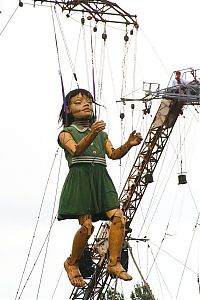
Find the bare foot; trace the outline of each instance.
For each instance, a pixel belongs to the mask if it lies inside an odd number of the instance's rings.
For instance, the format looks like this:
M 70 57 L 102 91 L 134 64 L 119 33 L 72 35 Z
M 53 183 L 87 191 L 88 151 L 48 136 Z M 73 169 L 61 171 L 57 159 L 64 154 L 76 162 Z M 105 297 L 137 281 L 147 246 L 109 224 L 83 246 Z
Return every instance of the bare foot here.
M 107 265 L 107 272 L 123 280 L 127 281 L 132 280 L 132 276 L 128 274 L 122 266 L 120 262 L 117 262 L 117 264 L 113 266 Z
M 72 285 L 76 287 L 83 287 L 85 286 L 85 282 L 79 270 L 78 265 L 78 264 L 71 265 L 70 262 L 70 256 L 64 263 L 64 267 L 67 273 L 69 279 Z

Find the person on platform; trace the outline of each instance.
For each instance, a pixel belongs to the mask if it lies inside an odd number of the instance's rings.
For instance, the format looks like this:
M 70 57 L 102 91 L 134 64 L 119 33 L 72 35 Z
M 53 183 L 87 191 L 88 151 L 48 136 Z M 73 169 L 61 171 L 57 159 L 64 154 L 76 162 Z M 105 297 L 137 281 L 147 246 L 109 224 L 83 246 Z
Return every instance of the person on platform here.
M 84 89 L 76 89 L 69 92 L 66 97 L 66 104 L 63 104 L 59 118 L 63 126 L 63 130 L 59 133 L 58 140 L 59 145 L 64 149 L 65 154 L 69 167 L 69 171 L 62 189 L 59 203 L 58 214 L 58 220 L 71 219 L 78 219 L 81 228 L 75 234 L 72 246 L 71 254 L 64 263 L 64 267 L 73 286 L 80 287 L 84 287 L 85 283 L 78 266 L 78 260 L 83 252 L 88 241 L 94 230 L 93 222 L 100 220 L 110 220 L 111 224 L 109 234 L 109 259 L 107 267 L 107 272 L 123 280 L 131 280 L 132 278 L 123 268 L 120 261 L 121 253 L 125 232 L 125 226 L 126 220 L 120 208 L 117 192 L 106 168 L 106 162 L 105 155 L 114 160 L 122 158 L 132 147 L 140 144 L 142 140 L 141 134 L 134 131 L 131 133 L 126 143 L 115 149 L 104 130 L 106 126 L 105 122 L 101 120 L 96 122 L 93 111 L 93 98 L 90 92 Z
M 175 73 L 175 77 L 172 81 L 172 86 L 182 85 L 186 85 L 188 82 L 182 78 L 181 77 L 181 72 L 180 71 L 176 71 Z
M 175 77 L 172 81 L 172 86 L 175 93 L 185 94 L 187 89 L 186 84 L 190 83 L 181 77 L 181 73 L 180 71 L 176 71 L 175 73 Z

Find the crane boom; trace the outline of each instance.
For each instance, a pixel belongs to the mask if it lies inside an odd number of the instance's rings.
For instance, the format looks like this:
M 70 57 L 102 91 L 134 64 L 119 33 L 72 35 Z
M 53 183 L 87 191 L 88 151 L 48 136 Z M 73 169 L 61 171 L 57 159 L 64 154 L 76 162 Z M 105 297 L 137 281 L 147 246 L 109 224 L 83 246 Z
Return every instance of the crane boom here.
M 131 170 L 128 176 L 125 184 L 119 197 L 121 205 L 127 220 L 127 223 L 130 224 L 136 212 L 142 198 L 149 183 L 153 182 L 153 173 L 169 138 L 178 117 L 182 112 L 183 103 L 175 101 L 168 99 L 163 99 L 159 107 L 152 123 Z
M 119 197 L 122 209 L 127 219 L 127 225 L 129 227 L 148 185 L 151 181 L 153 173 L 159 160 L 172 131 L 178 117 L 182 112 L 183 102 L 164 98 L 161 102 L 154 119 L 146 136 L 128 177 Z M 70 299 L 82 299 L 86 300 L 89 299 L 96 300 L 101 299 L 102 292 L 107 290 L 112 279 L 110 275 L 106 272 L 107 256 L 107 247 L 104 254 L 105 255 L 100 255 L 99 260 L 96 266 L 96 269 L 90 281 L 86 287 L 82 288 L 74 288 L 71 295 Z M 104 236 L 105 241 L 105 230 L 101 230 L 95 240 L 101 240 L 101 236 Z M 128 231 L 127 229 L 126 234 L 127 236 Z

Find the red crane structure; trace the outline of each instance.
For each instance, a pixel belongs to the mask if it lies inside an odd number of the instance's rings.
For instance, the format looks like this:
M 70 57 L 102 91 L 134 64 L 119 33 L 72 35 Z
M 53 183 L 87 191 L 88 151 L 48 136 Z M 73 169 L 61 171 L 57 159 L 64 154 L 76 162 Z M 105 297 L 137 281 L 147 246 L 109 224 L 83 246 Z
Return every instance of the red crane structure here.
M 177 120 L 182 113 L 183 107 L 187 105 L 200 105 L 200 84 L 188 84 L 186 93 L 182 94 L 181 91 L 182 87 L 180 86 L 176 87 L 179 91 L 174 92 L 174 88 L 169 88 L 152 93 L 149 91 L 145 101 L 150 101 L 151 99 L 160 98 L 162 99 L 159 107 L 135 161 L 129 174 L 119 197 L 122 209 L 126 217 L 127 221 L 125 244 L 128 244 L 131 232 L 130 225 L 133 219 L 149 183 L 153 182 L 153 173 L 157 165 Z M 112 278 L 106 271 L 107 247 L 106 248 L 107 234 L 107 228 L 108 224 L 103 224 L 94 242 L 91 246 L 91 252 L 93 252 L 93 258 L 98 260 L 94 272 L 85 288 L 74 288 L 70 299 L 101 299 L 102 295 L 104 295 L 110 286 Z M 181 183 L 186 183 L 184 177 Z M 98 252 L 94 253 L 93 249 L 94 249 Z

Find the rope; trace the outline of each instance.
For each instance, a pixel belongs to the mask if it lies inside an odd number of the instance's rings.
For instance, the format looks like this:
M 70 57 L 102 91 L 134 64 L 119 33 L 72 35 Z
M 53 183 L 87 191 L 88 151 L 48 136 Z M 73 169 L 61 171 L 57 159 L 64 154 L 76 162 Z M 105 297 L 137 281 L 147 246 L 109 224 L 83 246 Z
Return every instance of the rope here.
M 153 295 L 151 290 L 141 271 L 138 265 L 137 264 L 137 263 L 133 255 L 132 248 L 131 249 L 129 242 L 128 244 L 128 248 L 130 252 L 132 260 L 133 260 L 133 264 L 134 263 L 137 270 L 140 275 L 140 276 L 142 279 L 148 291 L 151 296 L 152 300 L 156 300 L 155 299 L 154 295 Z
M 90 23 L 90 35 L 91 39 L 90 37 L 91 44 L 90 42 L 91 48 L 91 56 L 92 72 L 92 81 L 93 91 L 93 95 L 95 106 L 95 112 L 94 110 L 95 119 L 96 121 L 97 115 L 96 100 L 96 94 L 95 79 L 94 64 L 94 54 L 93 41 L 92 36 L 91 21 Z
M 184 265 L 180 280 L 176 296 L 176 300 L 178 297 L 178 296 L 182 282 L 184 274 L 186 267 L 187 262 L 189 257 L 190 252 L 194 238 L 195 232 L 196 234 L 196 230 L 199 220 L 200 214 L 199 212 L 197 219 L 194 229 L 193 233 L 189 247 L 188 251 Z
M 20 299 L 27 284 L 33 271 L 40 256 L 45 245 L 49 235 L 51 231 L 53 225 L 57 217 L 57 214 L 54 218 L 54 221 L 52 223 L 50 228 L 44 241 L 40 250 L 38 254 L 31 270 L 27 278 L 23 287 L 19 296 L 18 300 Z
M 0 37 L 10 22 L 17 10 L 19 6 L 17 6 L 11 16 L 8 20 L 7 22 L 4 26 L 0 33 Z
M 86 37 L 85 28 L 84 23 L 85 25 L 85 20 L 83 16 L 82 18 L 82 25 L 81 29 L 82 27 L 83 37 L 84 52 L 85 58 L 85 66 L 87 78 L 88 86 L 88 87 L 90 91 L 89 77 L 89 73 L 87 64 L 88 62 L 87 54 L 87 50 Z
M 58 14 L 56 10 L 56 7 L 54 7 L 55 15 L 56 15 L 59 27 L 63 40 L 65 47 L 68 57 L 72 72 L 78 88 L 79 88 L 79 86 L 76 73 L 75 70 L 70 54 L 66 41 L 63 30 L 61 24 L 60 20 L 58 16 Z
M 52 226 L 54 221 L 53 220 L 55 213 L 55 206 L 57 197 L 58 187 L 58 186 L 60 175 L 61 166 L 62 156 L 63 150 L 61 153 L 59 166 L 57 180 L 56 187 L 55 198 L 54 200 L 52 212 L 50 224 L 50 229 Z M 49 233 L 47 240 L 45 253 L 44 258 L 41 274 L 38 288 L 36 300 L 38 299 L 40 288 L 42 280 L 45 264 L 48 250 L 48 249 L 50 238 L 50 230 Z
M 62 267 L 62 269 L 57 282 L 56 285 L 55 289 L 54 290 L 52 295 L 51 300 L 53 300 L 55 294 L 59 283 L 64 269 Z
M 63 81 L 61 69 L 61 67 L 59 53 L 58 44 L 56 32 L 55 25 L 54 16 L 53 18 L 53 13 L 52 4 L 51 6 L 51 10 L 52 18 L 54 33 L 55 42 L 56 46 L 57 56 L 59 68 L 59 72 L 61 84 L 62 95 L 63 99 L 64 110 L 66 113 L 66 100 Z
M 151 253 L 152 256 L 156 267 L 157 277 L 158 275 L 158 280 L 161 291 L 162 293 L 162 288 L 160 280 L 160 276 L 164 284 L 171 299 L 173 299 L 172 293 L 170 291 L 165 281 L 161 272 L 158 267 L 157 262 L 156 264 L 156 260 L 155 258 L 152 250 L 150 246 L 149 246 Z
M 33 244 L 35 238 L 38 225 L 42 209 L 47 189 L 51 175 L 55 161 L 58 153 L 58 148 L 57 150 L 54 157 L 47 180 L 43 195 L 41 203 L 39 210 L 39 211 L 36 223 L 34 230 L 33 236 L 31 242 L 28 252 L 28 254 L 26 259 L 25 264 L 21 277 L 18 288 L 16 293 L 15 300 L 17 299 L 18 295 L 24 276 L 27 266 L 28 262 L 31 252 Z M 20 299 L 22 293 L 21 291 L 20 297 L 18 299 Z M 22 290 L 23 291 L 25 287 L 25 285 Z

